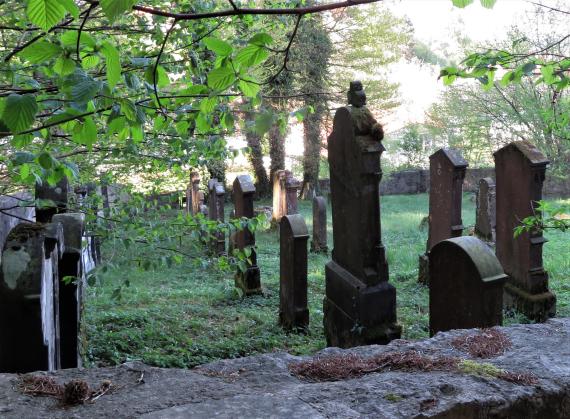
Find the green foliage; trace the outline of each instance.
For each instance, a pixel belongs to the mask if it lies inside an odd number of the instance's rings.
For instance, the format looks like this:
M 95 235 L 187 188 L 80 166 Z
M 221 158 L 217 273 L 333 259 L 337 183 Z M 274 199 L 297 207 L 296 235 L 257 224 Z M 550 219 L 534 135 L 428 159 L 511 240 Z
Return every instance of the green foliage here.
M 2 117 L 2 119 L 12 133 L 20 133 L 28 129 L 33 122 L 38 111 L 38 107 L 34 96 L 29 94 L 21 95 L 13 93 L 9 95 L 6 101 Z
M 27 14 L 31 22 L 46 31 L 53 27 L 57 23 L 62 20 L 66 12 L 66 7 L 58 0 L 28 0 L 27 10 Z

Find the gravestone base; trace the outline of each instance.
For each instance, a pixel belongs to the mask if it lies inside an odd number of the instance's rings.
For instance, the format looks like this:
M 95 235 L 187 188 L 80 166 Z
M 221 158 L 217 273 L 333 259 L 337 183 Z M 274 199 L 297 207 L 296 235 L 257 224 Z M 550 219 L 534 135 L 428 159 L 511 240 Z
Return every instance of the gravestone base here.
M 328 346 L 334 346 L 344 348 L 374 344 L 386 344 L 395 339 L 400 339 L 402 327 L 396 323 L 396 289 L 388 282 L 384 281 L 372 286 L 368 286 L 332 260 L 326 266 L 326 296 L 324 300 L 324 328 Z
M 550 318 L 554 317 L 556 313 L 556 296 L 550 292 L 546 292 L 538 294 L 532 294 L 525 290 L 515 286 L 511 283 L 506 283 L 504 290 L 504 304 L 506 308 L 514 308 L 525 315 L 529 319 L 539 322 L 543 322 Z
M 421 255 L 419 255 L 418 266 L 418 281 L 420 284 L 429 285 L 429 257 L 427 253 Z
M 244 272 L 238 272 L 235 276 L 235 286 L 240 289 L 241 289 L 245 296 L 260 294 L 262 293 L 260 279 L 260 271 L 259 267 L 255 266 L 254 267 L 250 267 Z

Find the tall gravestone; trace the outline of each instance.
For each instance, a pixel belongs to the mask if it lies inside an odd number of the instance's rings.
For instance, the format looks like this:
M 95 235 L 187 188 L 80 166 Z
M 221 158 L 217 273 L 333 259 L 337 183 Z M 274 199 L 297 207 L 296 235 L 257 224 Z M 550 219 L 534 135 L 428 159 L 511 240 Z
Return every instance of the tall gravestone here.
M 313 199 L 313 238 L 311 242 L 311 251 L 317 253 L 328 253 L 327 238 L 327 228 L 326 201 L 324 197 L 320 196 L 315 196 Z
M 428 238 L 426 248 L 426 253 L 419 256 L 419 283 L 429 284 L 429 253 L 436 244 L 443 240 L 461 236 L 464 228 L 461 215 L 462 201 L 462 186 L 468 164 L 457 150 L 449 148 L 442 148 L 430 156 L 430 186 L 429 199 Z
M 54 214 L 53 223 L 62 223 L 65 247 L 58 264 L 59 281 L 59 320 L 61 368 L 76 368 L 81 366 L 80 345 L 81 347 L 80 329 L 83 307 L 83 295 L 85 284 L 85 273 L 93 263 L 90 253 L 84 251 L 86 247 L 83 243 L 84 237 L 85 215 L 81 213 Z
M 351 82 L 348 94 L 349 106 L 339 108 L 335 114 L 332 132 L 328 139 L 334 246 L 331 260 L 326 266 L 326 295 L 324 301 L 324 328 L 328 346 L 349 347 L 372 344 L 385 344 L 401 336 L 401 326 L 397 325 L 396 310 L 396 290 L 388 281 L 388 266 L 381 238 L 379 184 L 381 177 L 380 156 L 384 149 L 382 144 L 383 130 L 366 107 L 366 98 L 360 82 Z
M 476 206 L 476 213 L 475 234 L 482 239 L 488 241 L 494 241 L 495 237 L 496 217 L 496 189 L 494 180 L 491 178 L 483 178 L 479 180 L 478 186 Z
M 289 214 L 298 214 L 298 196 L 301 186 L 301 182 L 295 178 L 291 172 L 286 170 L 278 170 L 274 173 L 273 180 L 273 199 L 272 220 L 273 224 L 278 224 L 283 216 Z
M 200 176 L 198 172 L 192 171 L 190 175 L 190 182 L 188 185 L 186 195 L 186 210 L 188 214 L 193 215 L 197 215 L 200 211 L 200 199 L 199 192 Z
M 430 337 L 438 332 L 455 329 L 482 328 L 502 325 L 503 303 L 503 287 L 507 277 L 504 273 L 501 265 L 490 247 L 476 237 L 464 236 L 441 241 L 434 246 L 429 254 L 430 270 Z
M 280 304 L 279 321 L 282 327 L 288 330 L 297 329 L 306 329 L 309 324 L 309 316 L 307 292 L 307 264 L 308 255 L 307 251 L 308 231 L 303 216 L 299 214 L 282 216 L 280 223 Z
M 35 196 L 36 200 L 46 200 L 44 203 L 47 204 L 47 200 L 48 200 L 52 201 L 54 205 L 41 205 L 36 205 L 36 222 L 46 223 L 50 222 L 53 215 L 66 212 L 68 204 L 68 193 L 69 185 L 67 177 L 63 177 L 54 187 L 45 182 L 41 184 L 36 183 L 35 188 Z
M 13 373 L 21 373 L 42 370 L 54 370 L 60 368 L 59 327 L 59 293 L 58 260 L 64 249 L 62 225 L 58 223 L 46 224 L 24 223 L 16 226 L 9 234 L 4 247 L 0 272 L 0 372 Z
M 301 186 L 301 182 L 293 176 L 293 175 L 290 171 L 286 177 L 285 185 L 286 203 L 286 215 L 298 214 L 298 197 Z
M 247 228 L 236 233 L 235 238 L 235 248 L 242 250 L 248 247 L 252 250 L 245 270 L 239 270 L 236 275 L 235 280 L 236 287 L 241 289 L 244 295 L 261 294 L 260 271 L 257 265 L 257 259 L 255 247 L 255 235 Z M 250 176 L 248 175 L 241 175 L 236 178 L 233 184 L 233 198 L 236 218 L 254 218 L 254 207 L 253 202 L 256 189 Z
M 224 209 L 225 199 L 225 190 L 224 185 L 214 178 L 208 182 L 209 196 L 209 200 L 208 204 L 209 208 L 209 219 L 219 223 L 223 223 L 225 219 Z M 214 251 L 217 255 L 221 255 L 225 254 L 225 235 L 223 231 L 219 231 L 215 235 L 214 239 L 212 241 L 212 246 Z
M 505 301 L 508 306 L 514 306 L 529 318 L 541 322 L 556 314 L 556 296 L 548 289 L 548 274 L 543 267 L 542 247 L 546 240 L 540 231 L 525 232 L 514 238 L 514 230 L 524 218 L 537 214 L 537 202 L 542 199 L 542 190 L 548 159 L 533 145 L 527 141 L 517 141 L 506 146 L 494 153 L 496 177 L 496 211 L 496 253 L 509 279 L 505 287 Z

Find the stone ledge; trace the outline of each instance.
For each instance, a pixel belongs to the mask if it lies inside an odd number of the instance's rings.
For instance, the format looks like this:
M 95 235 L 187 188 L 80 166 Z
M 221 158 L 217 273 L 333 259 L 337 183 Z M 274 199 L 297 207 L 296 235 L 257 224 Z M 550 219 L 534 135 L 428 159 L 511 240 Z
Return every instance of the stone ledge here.
M 532 373 L 539 379 L 539 383 L 531 386 L 518 385 L 497 379 L 440 371 L 411 373 L 395 371 L 369 374 L 360 378 L 333 382 L 306 383 L 292 376 L 287 368 L 290 363 L 310 359 L 281 353 L 268 354 L 212 363 L 193 370 L 154 368 L 135 362 L 109 368 L 61 370 L 52 374 L 60 383 L 75 378 L 85 379 L 92 387 L 98 387 L 102 380 L 110 380 L 120 388 L 90 404 L 63 409 L 52 398 L 24 396 L 13 389 L 17 375 L 0 373 L 0 415 L 4 418 L 38 417 L 47 418 L 137 417 L 152 418 L 234 418 L 238 417 L 257 418 L 351 418 L 364 417 L 387 418 L 557 418 L 570 417 L 570 319 L 560 318 L 536 325 L 519 325 L 500 329 L 512 340 L 512 347 L 501 356 L 485 360 L 505 370 Z M 450 341 L 468 331 L 458 330 L 438 334 L 431 339 L 420 341 L 397 340 L 386 346 L 369 346 L 343 350 L 336 348 L 325 349 L 318 355 L 347 354 L 372 356 L 387 352 L 415 350 L 427 355 L 469 358 L 467 354 L 452 348 Z

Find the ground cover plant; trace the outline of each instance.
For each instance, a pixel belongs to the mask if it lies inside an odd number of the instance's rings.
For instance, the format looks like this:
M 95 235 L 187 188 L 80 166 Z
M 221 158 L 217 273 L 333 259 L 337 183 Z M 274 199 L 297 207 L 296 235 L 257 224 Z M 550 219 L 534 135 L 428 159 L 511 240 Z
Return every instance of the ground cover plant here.
M 113 261 L 114 267 L 101 275 L 101 284 L 89 288 L 86 304 L 86 359 L 90 365 L 108 365 L 136 359 L 161 367 L 190 367 L 210 361 L 272 351 L 287 351 L 294 354 L 308 354 L 324 348 L 322 301 L 324 294 L 324 266 L 330 257 L 310 253 L 308 264 L 310 326 L 306 334 L 285 333 L 278 325 L 279 289 L 279 240 L 275 229 L 257 233 L 258 261 L 262 274 L 263 296 L 242 298 L 234 287 L 232 271 L 221 271 L 188 261 L 155 270 L 143 270 L 131 261 L 132 256 L 145 257 L 140 248 L 124 249 L 122 242 L 106 242 L 103 254 Z M 382 197 L 382 229 L 390 270 L 390 280 L 398 289 L 398 320 L 403 326 L 403 339 L 415 339 L 428 337 L 428 288 L 417 283 L 418 255 L 425 250 L 427 229 L 419 226 L 429 210 L 427 194 Z M 566 280 L 570 275 L 570 262 L 565 255 L 568 247 L 568 235 L 558 231 L 548 231 L 546 235 L 549 240 L 544 249 L 545 266 L 550 275 L 550 287 L 558 297 L 557 316 L 570 316 L 570 285 Z M 475 206 L 472 194 L 465 194 L 463 202 L 463 220 L 467 233 L 474 222 Z M 310 201 L 300 201 L 299 208 L 311 232 L 312 212 Z M 516 313 L 506 313 L 505 324 L 527 322 L 524 317 Z M 122 289 L 120 301 L 112 298 L 114 290 L 128 278 L 131 286 Z M 328 208 L 329 247 L 332 247 L 331 212 Z M 558 205 L 570 201 L 557 200 Z

